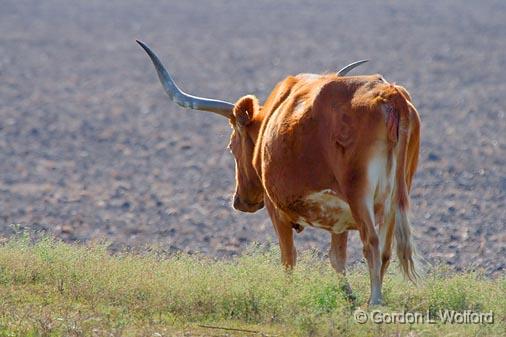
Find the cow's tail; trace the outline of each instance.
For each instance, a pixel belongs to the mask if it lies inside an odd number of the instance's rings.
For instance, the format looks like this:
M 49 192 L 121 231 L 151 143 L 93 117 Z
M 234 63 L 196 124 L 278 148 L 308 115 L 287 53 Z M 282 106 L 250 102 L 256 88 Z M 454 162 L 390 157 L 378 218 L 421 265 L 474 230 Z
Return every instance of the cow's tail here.
M 410 111 L 407 99 L 402 92 L 395 85 L 391 85 L 392 93 L 389 100 L 393 107 L 393 112 L 396 116 L 395 120 L 398 124 L 397 130 L 397 156 L 397 162 L 395 176 L 395 185 L 393 198 L 392 209 L 395 215 L 395 228 L 394 232 L 396 244 L 396 251 L 401 271 L 409 279 L 414 282 L 419 278 L 419 265 L 415 247 L 412 241 L 411 225 L 408 217 L 409 205 L 409 199 L 406 173 L 408 156 L 408 144 L 410 132 Z

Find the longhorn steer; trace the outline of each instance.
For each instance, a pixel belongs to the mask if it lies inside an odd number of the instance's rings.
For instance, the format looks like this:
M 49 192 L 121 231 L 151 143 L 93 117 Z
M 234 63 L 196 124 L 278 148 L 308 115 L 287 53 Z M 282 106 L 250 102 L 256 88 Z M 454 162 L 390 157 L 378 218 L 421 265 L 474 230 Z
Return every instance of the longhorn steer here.
M 408 93 L 403 87 L 388 83 L 379 75 L 344 77 L 349 70 L 366 61 L 359 61 L 344 68 L 336 74 L 301 74 L 289 77 L 278 83 L 263 105 L 252 95 L 243 96 L 235 104 L 188 95 L 179 89 L 157 57 L 146 45 L 138 41 L 151 58 L 163 86 L 172 100 L 184 107 L 214 112 L 228 118 L 232 129 L 229 147 L 234 155 L 236 164 L 236 187 L 233 204 L 234 209 L 246 212 L 255 212 L 265 205 L 271 218 L 279 240 L 282 262 L 286 267 L 293 267 L 297 259 L 293 239 L 293 229 L 299 231 L 308 226 L 321 228 L 331 232 L 330 262 L 337 272 L 344 273 L 346 257 L 348 230 L 358 230 L 363 244 L 363 252 L 368 264 L 371 284 L 370 304 L 380 304 L 382 300 L 381 288 L 384 275 L 389 264 L 394 236 L 401 269 L 410 280 L 416 279 L 414 246 L 411 241 L 411 230 L 407 215 L 409 200 L 408 194 L 418 161 L 420 125 L 419 116 Z

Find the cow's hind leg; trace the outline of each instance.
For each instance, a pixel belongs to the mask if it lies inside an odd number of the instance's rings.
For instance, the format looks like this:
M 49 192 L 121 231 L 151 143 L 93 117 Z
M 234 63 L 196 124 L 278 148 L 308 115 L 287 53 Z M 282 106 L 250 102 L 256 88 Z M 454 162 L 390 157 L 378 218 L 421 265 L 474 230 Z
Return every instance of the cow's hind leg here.
M 352 214 L 358 224 L 361 240 L 363 244 L 363 254 L 367 261 L 370 276 L 371 292 L 369 303 L 372 305 L 378 305 L 382 303 L 381 280 L 381 260 L 379 246 L 379 240 L 374 225 L 374 210 L 372 204 L 372 200 L 361 200 L 356 198 L 350 202 Z
M 275 207 L 269 200 L 266 200 L 265 204 L 277 235 L 280 248 L 281 255 L 281 259 L 284 266 L 288 268 L 293 268 L 296 263 L 296 250 L 294 244 L 292 224 L 286 217 L 286 216 L 277 209 Z

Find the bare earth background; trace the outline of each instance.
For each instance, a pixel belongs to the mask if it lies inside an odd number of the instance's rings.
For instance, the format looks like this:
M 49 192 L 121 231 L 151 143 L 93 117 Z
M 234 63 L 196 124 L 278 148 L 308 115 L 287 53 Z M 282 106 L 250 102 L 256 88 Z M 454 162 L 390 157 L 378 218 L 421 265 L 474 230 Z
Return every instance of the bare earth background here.
M 183 89 L 191 93 L 234 101 L 249 92 L 263 100 L 278 80 L 291 73 L 331 71 L 360 58 L 372 59 L 353 73 L 382 73 L 386 79 L 406 86 L 414 98 L 423 121 L 421 162 L 412 193 L 412 220 L 420 253 L 431 262 L 442 261 L 459 269 L 470 265 L 479 266 L 491 274 L 503 273 L 506 263 L 506 1 L 364 1 L 336 2 L 314 1 L 309 4 L 297 4 L 293 1 L 120 1 L 2 0 L 0 4 L 0 234 L 6 237 L 14 233 L 10 223 L 32 231 L 48 231 L 65 239 L 81 241 L 106 237 L 117 247 L 159 244 L 161 249 L 195 251 L 216 256 L 230 256 L 241 252 L 251 241 L 275 242 L 275 235 L 265 211 L 252 215 L 236 213 L 230 206 L 234 177 L 234 160 L 226 149 L 230 128 L 225 120 L 211 114 L 183 110 L 166 99 L 147 56 L 134 41 L 141 38 L 156 50 Z M 298 248 L 328 249 L 329 233 L 311 228 L 296 236 Z M 354 232 L 350 246 L 351 261 L 361 260 L 361 246 Z

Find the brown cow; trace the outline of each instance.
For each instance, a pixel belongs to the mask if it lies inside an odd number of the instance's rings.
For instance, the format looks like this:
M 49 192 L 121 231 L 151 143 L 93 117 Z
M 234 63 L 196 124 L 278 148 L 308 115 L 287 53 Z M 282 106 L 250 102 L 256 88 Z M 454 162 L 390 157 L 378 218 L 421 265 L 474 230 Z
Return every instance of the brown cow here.
M 358 230 L 363 244 L 363 252 L 368 264 L 371 284 L 370 304 L 380 304 L 382 300 L 381 288 L 384 275 L 389 264 L 394 236 L 396 240 L 397 255 L 403 272 L 410 280 L 416 279 L 415 254 L 407 213 L 409 205 L 409 192 L 418 161 L 420 124 L 419 116 L 405 88 L 387 82 L 379 75 L 344 77 L 347 72 L 364 60 L 350 65 L 337 74 L 301 74 L 289 77 L 278 83 L 264 104 L 260 105 L 256 97 L 250 95 L 240 98 L 235 104 L 187 95 L 178 88 L 155 54 L 143 43 L 139 42 L 151 58 L 164 88 L 173 100 L 184 107 L 215 112 L 228 118 L 233 129 L 229 146 L 235 158 L 236 166 L 236 188 L 233 204 L 235 209 L 246 212 L 254 212 L 266 206 L 277 234 L 283 265 L 293 267 L 297 259 L 293 239 L 293 229 L 299 231 L 308 226 L 321 228 L 331 232 L 330 262 L 337 272 L 344 273 L 345 266 L 348 230 Z

